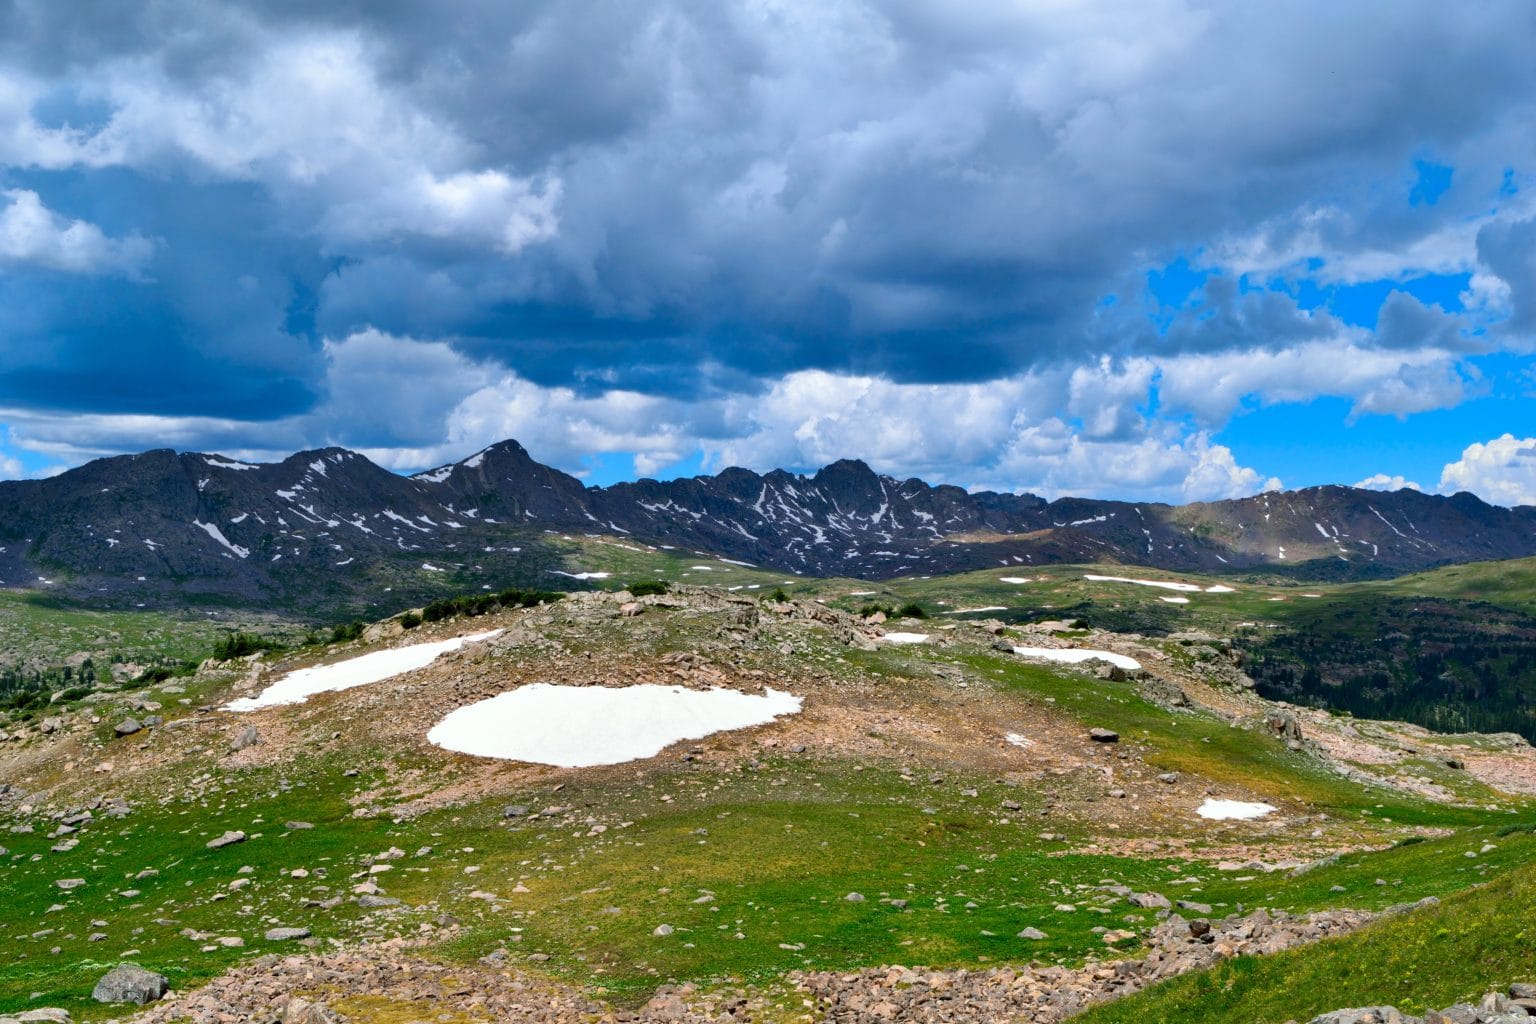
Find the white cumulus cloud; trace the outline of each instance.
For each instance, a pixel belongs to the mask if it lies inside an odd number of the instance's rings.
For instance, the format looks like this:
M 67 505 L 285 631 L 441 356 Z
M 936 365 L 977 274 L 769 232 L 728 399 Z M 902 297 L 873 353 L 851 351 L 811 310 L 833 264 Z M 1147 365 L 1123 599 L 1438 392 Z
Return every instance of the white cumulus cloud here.
M 1507 433 L 1488 442 L 1471 444 L 1463 452 L 1461 458 L 1444 466 L 1439 486 L 1441 492 L 1469 491 L 1491 503 L 1505 506 L 1536 505 L 1536 438 L 1518 439 Z
M 46 207 L 37 192 L 24 189 L 0 190 L 0 255 L 0 265 L 33 266 L 72 273 L 119 273 L 136 274 L 148 262 L 153 250 L 153 243 L 136 235 L 120 239 L 109 238 L 98 226 L 82 220 L 67 218 Z
M 1353 486 L 1358 488 L 1382 491 L 1395 491 L 1403 489 L 1422 491 L 1421 485 L 1400 475 L 1390 475 L 1382 473 L 1378 473 L 1356 482 Z

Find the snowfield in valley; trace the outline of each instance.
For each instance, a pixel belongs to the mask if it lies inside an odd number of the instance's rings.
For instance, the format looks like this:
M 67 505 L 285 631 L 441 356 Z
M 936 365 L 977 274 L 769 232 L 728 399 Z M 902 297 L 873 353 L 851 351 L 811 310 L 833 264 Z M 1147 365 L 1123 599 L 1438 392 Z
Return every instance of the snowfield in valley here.
M 1086 649 L 1069 649 L 1017 646 L 1012 649 L 1014 654 L 1024 657 L 1061 663 L 1074 664 L 1096 659 L 1107 661 L 1111 664 L 1126 670 L 1138 670 L 1142 667 L 1139 662 L 1128 656 L 1102 650 Z
M 537 682 L 452 711 L 427 734 L 428 741 L 444 749 L 476 756 L 574 768 L 614 764 L 655 756 L 672 743 L 763 724 L 801 710 L 800 697 L 770 689 L 760 696 L 720 687 L 705 691 L 649 683 L 619 688 L 598 686 L 576 687 Z

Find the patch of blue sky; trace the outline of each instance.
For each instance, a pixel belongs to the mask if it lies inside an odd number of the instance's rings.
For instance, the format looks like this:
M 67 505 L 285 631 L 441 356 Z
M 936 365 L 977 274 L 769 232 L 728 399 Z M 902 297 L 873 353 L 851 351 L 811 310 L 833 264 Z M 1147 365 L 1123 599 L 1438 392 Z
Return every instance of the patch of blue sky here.
M 650 467 L 651 472 L 642 472 L 637 464 L 637 453 L 614 451 L 587 455 L 582 460 L 582 468 L 577 474 L 586 484 L 594 486 L 607 486 L 617 483 L 636 480 L 645 477 L 661 480 L 669 480 L 703 474 L 703 452 L 697 451 L 681 459 L 658 468 Z
M 1454 171 L 1452 167 L 1421 159 L 1413 161 L 1416 179 L 1409 193 L 1409 204 L 1414 207 L 1435 205 L 1451 186 Z
M 1288 403 L 1250 408 L 1235 417 L 1212 438 L 1231 449 L 1238 463 L 1280 478 L 1287 488 L 1354 483 L 1378 473 L 1402 476 L 1434 491 L 1444 465 L 1457 460 L 1468 445 L 1509 433 L 1522 437 L 1531 434 L 1533 401 L 1536 397 L 1536 359 L 1500 353 L 1468 360 L 1483 384 L 1482 393 L 1450 408 L 1418 412 L 1400 419 L 1390 415 L 1363 415 L 1351 420 L 1352 399 L 1324 396 L 1305 403 Z
M 25 478 L 35 477 L 57 471 L 59 461 L 45 453 L 31 450 L 15 444 L 6 425 L 0 423 L 0 479 Z M 20 474 L 14 471 L 17 464 L 20 468 Z
M 1308 310 L 1324 309 L 1345 323 L 1375 330 L 1381 309 L 1389 294 L 1395 290 L 1405 292 L 1427 305 L 1437 305 L 1449 314 L 1464 311 L 1461 296 L 1469 286 L 1471 273 L 1453 274 L 1429 274 L 1397 280 L 1385 279 L 1349 284 L 1325 283 L 1311 277 L 1291 280 L 1276 278 L 1267 283 L 1270 288 L 1291 293 L 1301 308 Z

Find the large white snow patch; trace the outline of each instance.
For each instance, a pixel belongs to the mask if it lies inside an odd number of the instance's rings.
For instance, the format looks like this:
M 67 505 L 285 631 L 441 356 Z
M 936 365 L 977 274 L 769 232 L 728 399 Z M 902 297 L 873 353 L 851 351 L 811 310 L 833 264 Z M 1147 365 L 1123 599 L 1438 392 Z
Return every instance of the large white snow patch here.
M 1251 819 L 1262 817 L 1276 810 L 1273 806 L 1264 803 L 1246 802 L 1230 800 L 1207 799 L 1196 811 L 1201 817 L 1214 820 Z
M 723 688 L 702 691 L 673 686 L 642 684 L 623 687 L 575 687 L 536 682 L 453 711 L 427 733 L 428 741 L 442 748 L 471 755 L 568 767 L 586 767 L 619 763 L 654 756 L 672 743 L 766 723 L 801 710 L 801 697 L 770 689 L 760 696 Z
M 1131 657 L 1107 651 L 1090 649 L 1069 649 L 1016 646 L 1012 652 L 1023 657 L 1073 664 L 1095 659 L 1104 660 L 1115 666 L 1129 670 L 1137 670 L 1141 668 L 1140 663 Z
M 274 706 L 301 703 L 314 694 L 343 690 L 370 684 L 425 667 L 442 654 L 491 638 L 503 631 L 498 629 L 435 642 L 418 644 L 377 651 L 340 662 L 300 669 L 290 673 L 254 697 L 238 699 L 225 706 L 227 711 L 245 712 Z
M 920 644 L 927 643 L 930 638 L 929 634 L 923 633 L 897 631 L 885 633 L 880 639 L 888 643 L 901 644 Z
M 1186 582 L 1149 580 L 1105 575 L 1085 574 L 1083 578 L 1087 581 L 1124 583 L 1191 593 L 1233 593 L 1235 588 L 1219 584 L 1206 587 Z

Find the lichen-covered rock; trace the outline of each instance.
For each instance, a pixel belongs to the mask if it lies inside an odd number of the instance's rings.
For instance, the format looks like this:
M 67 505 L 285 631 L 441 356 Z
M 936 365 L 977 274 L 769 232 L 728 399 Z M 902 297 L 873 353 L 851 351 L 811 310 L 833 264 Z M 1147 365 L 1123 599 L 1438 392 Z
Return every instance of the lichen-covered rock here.
M 128 1003 L 143 1005 L 161 999 L 169 989 L 168 979 L 163 975 L 148 970 L 134 964 L 122 964 L 101 978 L 92 990 L 92 998 L 101 1003 Z

